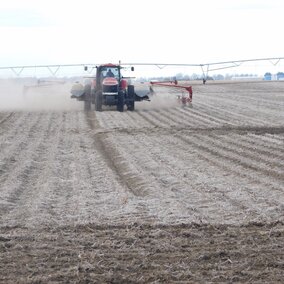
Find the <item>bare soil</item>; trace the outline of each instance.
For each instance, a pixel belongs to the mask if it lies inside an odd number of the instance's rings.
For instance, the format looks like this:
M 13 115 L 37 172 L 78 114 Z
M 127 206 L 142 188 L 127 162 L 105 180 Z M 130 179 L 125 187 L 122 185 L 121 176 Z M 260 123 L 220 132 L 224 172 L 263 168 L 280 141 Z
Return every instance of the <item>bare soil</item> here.
M 69 96 L 61 96 L 58 104 L 49 101 L 49 107 L 39 107 L 38 97 L 32 109 L 7 107 L 0 110 L 0 283 L 194 283 L 215 282 L 282 283 L 284 275 L 284 82 L 239 82 L 221 84 L 209 82 L 205 85 L 194 84 L 193 108 L 179 106 L 173 95 L 162 91 L 152 101 L 138 104 L 135 112 L 117 112 L 111 109 L 100 112 L 84 112 L 82 103 L 76 102 L 80 108 L 69 103 Z M 27 99 L 33 100 L 35 93 Z

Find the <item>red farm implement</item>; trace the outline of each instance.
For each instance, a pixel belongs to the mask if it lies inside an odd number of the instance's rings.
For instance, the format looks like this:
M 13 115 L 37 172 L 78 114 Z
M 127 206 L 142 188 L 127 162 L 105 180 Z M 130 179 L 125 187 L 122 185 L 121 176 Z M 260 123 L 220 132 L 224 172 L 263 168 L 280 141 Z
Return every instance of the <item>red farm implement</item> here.
M 189 105 L 190 107 L 192 103 L 192 98 L 193 94 L 192 90 L 192 86 L 178 84 L 180 83 L 176 80 L 173 81 L 159 81 L 161 82 L 152 81 L 150 82 L 151 86 L 150 88 L 153 93 L 154 93 L 153 87 L 156 86 L 169 88 L 176 93 L 177 93 L 177 97 L 178 101 L 180 101 L 183 106 Z

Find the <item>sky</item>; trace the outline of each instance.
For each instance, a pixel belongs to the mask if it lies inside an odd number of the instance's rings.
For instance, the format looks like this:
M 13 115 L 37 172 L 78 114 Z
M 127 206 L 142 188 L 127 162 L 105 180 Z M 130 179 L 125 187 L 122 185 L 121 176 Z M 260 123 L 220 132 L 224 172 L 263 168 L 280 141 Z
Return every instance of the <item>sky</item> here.
M 284 0 L 205 0 L 201 1 L 183 0 L 83 0 L 10 0 L 1 2 L 0 11 L 0 33 L 1 37 L 0 52 L 0 66 L 38 65 L 45 64 L 65 64 L 115 62 L 168 63 L 203 63 L 256 58 L 277 57 L 283 57 L 284 53 L 282 36 L 284 4 Z

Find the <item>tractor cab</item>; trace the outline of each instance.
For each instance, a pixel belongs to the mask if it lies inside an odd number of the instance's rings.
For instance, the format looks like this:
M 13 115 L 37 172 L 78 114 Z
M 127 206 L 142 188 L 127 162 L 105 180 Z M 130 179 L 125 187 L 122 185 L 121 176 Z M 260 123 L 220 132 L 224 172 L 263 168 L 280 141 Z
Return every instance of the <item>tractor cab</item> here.
M 95 104 L 95 111 L 102 111 L 102 106 L 116 106 L 118 111 L 123 112 L 124 110 L 124 106 L 126 106 L 128 110 L 133 111 L 135 106 L 135 101 L 149 100 L 148 94 L 137 95 L 135 91 L 134 86 L 129 80 L 132 77 L 122 77 L 121 72 L 122 67 L 118 64 L 114 64 L 108 63 L 96 67 L 96 76 L 92 82 L 85 85 L 84 90 L 80 93 L 78 99 L 84 100 L 85 104 L 84 105 L 87 111 L 91 110 L 91 104 Z M 88 66 L 85 66 L 83 70 L 88 71 Z M 134 67 L 131 67 L 131 71 L 134 71 Z
M 97 68 L 97 77 L 96 75 L 97 81 L 97 86 L 100 86 L 105 78 L 115 78 L 119 83 L 121 75 L 120 72 L 120 66 L 115 65 L 111 64 L 106 64 L 108 65 L 102 65 Z
M 115 68 L 113 67 L 103 67 L 105 68 L 101 69 L 101 74 L 104 78 L 107 77 L 116 77 L 114 78 L 119 79 L 119 70 L 116 66 Z

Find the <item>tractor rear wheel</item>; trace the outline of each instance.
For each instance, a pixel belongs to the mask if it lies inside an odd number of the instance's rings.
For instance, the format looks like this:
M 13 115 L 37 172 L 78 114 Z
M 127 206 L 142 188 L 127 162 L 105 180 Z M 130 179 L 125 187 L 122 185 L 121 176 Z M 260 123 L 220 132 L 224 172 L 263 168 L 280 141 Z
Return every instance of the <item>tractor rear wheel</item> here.
M 134 85 L 129 85 L 128 88 L 128 97 L 129 101 L 127 105 L 127 109 L 131 111 L 134 111 L 135 107 L 135 96 Z
M 84 110 L 86 111 L 90 111 L 91 109 L 91 85 L 87 84 L 88 85 L 85 85 L 84 89 L 85 93 L 84 104 Z
M 125 101 L 124 96 L 125 98 L 125 93 L 122 91 L 121 90 L 118 94 L 117 110 L 121 112 L 125 111 L 124 110 L 124 105 Z
M 102 91 L 97 91 L 95 94 L 95 110 L 98 111 L 102 111 Z
M 95 104 L 95 91 L 93 88 L 91 91 L 91 103 L 94 104 Z

